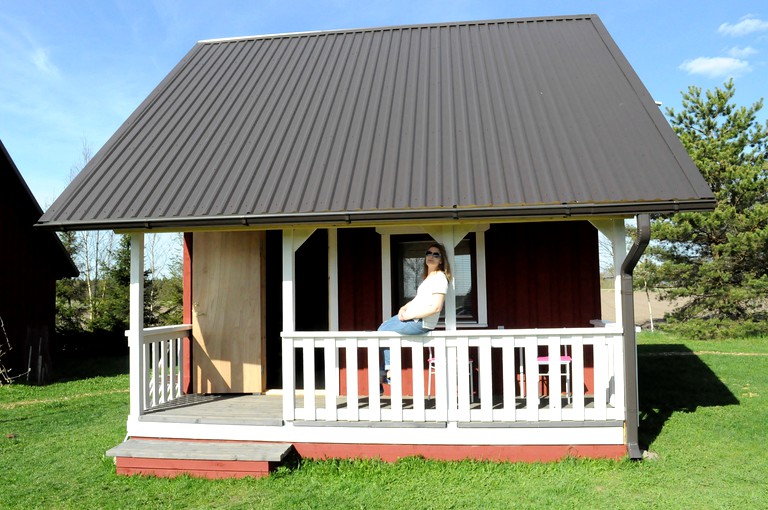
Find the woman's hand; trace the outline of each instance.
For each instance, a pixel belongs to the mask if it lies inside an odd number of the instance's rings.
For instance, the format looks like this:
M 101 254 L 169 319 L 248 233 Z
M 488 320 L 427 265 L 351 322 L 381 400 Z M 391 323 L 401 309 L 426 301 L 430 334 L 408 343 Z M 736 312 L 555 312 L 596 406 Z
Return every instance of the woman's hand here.
M 425 303 L 414 307 L 410 306 L 412 301 L 400 308 L 398 315 L 399 320 L 406 321 L 426 317 L 438 312 L 442 309 L 444 303 L 445 295 L 436 293 L 432 294 L 432 298 L 429 303 Z M 412 310 L 409 308 L 415 308 Z

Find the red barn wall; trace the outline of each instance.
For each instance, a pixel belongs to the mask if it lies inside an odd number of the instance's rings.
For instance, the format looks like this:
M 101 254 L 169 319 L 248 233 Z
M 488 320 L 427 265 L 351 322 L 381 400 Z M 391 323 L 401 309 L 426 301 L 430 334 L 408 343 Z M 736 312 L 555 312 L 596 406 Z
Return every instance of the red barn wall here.
M 0 229 L 0 281 L 2 285 L 0 292 L 0 312 L 12 349 L 1 359 L 4 366 L 12 370 L 11 375 L 24 373 L 28 366 L 28 354 L 27 339 L 28 331 L 46 329 L 49 338 L 54 332 L 55 308 L 55 284 L 62 265 L 57 259 L 62 254 L 53 233 L 34 230 L 33 225 L 39 218 L 41 212 L 7 159 L 0 157 Z M 44 345 L 43 356 L 47 358 L 48 352 Z M 5 352 L 5 338 L 0 337 Z M 37 356 L 37 345 L 33 350 Z

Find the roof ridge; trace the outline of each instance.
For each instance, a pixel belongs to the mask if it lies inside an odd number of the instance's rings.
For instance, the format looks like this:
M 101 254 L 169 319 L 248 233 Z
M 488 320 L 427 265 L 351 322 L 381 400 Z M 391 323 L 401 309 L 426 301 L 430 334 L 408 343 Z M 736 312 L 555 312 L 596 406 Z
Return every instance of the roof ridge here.
M 495 24 L 518 24 L 536 22 L 567 21 L 581 20 L 595 18 L 598 14 L 576 14 L 574 15 L 565 15 L 534 17 L 455 21 L 432 23 L 397 25 L 340 29 L 316 30 L 256 35 L 198 40 L 197 44 L 214 44 L 246 41 L 253 40 L 285 38 L 354 33 L 363 33 L 381 31 L 389 31 L 409 29 L 472 25 Z

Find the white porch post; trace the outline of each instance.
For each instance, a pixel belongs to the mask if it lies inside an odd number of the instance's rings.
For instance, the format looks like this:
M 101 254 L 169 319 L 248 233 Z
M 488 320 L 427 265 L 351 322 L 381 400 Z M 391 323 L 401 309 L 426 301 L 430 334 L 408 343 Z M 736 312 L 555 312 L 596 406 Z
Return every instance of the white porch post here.
M 457 329 L 456 322 L 456 306 L 455 283 L 455 279 L 452 278 L 448 285 L 448 291 L 445 300 L 445 326 L 447 331 L 454 331 Z M 444 246 L 447 253 L 445 255 L 448 260 L 455 263 L 455 247 L 458 242 L 453 227 L 445 227 L 443 239 L 441 242 Z
M 332 331 L 339 331 L 339 280 L 338 257 L 338 237 L 336 228 L 328 228 L 328 258 L 329 290 L 329 329 Z
M 283 229 L 283 264 L 282 292 L 283 332 L 295 332 L 295 252 L 314 231 L 314 229 Z M 295 405 L 295 357 L 293 341 L 287 342 L 283 340 L 282 357 L 283 412 L 284 419 L 292 421 L 295 417 L 294 413 Z
M 611 243 L 613 255 L 614 275 L 614 293 L 615 315 L 614 320 L 617 327 L 621 327 L 623 322 L 623 314 L 621 292 L 621 282 L 622 278 L 620 270 L 627 254 L 625 221 L 622 219 L 610 219 L 606 220 L 591 220 L 591 222 Z
M 282 283 L 283 301 L 283 331 L 290 332 L 295 331 L 295 252 L 311 235 L 315 229 L 305 229 L 287 229 L 283 230 L 283 279 Z
M 622 327 L 623 321 L 623 316 L 621 292 L 621 278 L 620 269 L 627 254 L 626 243 L 626 229 L 624 220 L 614 220 L 611 239 L 613 250 L 614 266 L 615 270 L 614 287 L 615 308 L 616 312 L 615 321 L 618 327 Z
M 382 248 L 381 253 L 381 262 L 382 270 L 381 274 L 382 310 L 382 321 L 385 321 L 394 315 L 392 308 L 392 304 L 391 279 L 392 275 L 391 260 L 391 238 L 389 232 L 383 232 L 377 229 L 380 235 Z
M 130 235 L 130 243 L 131 259 L 129 295 L 130 299 L 129 316 L 130 330 L 128 331 L 130 378 L 130 414 L 135 420 L 142 414 L 145 407 L 145 393 L 142 382 L 145 363 L 143 344 L 144 322 L 143 318 L 144 298 L 144 233 L 135 233 Z
M 293 248 L 294 238 L 294 229 L 285 229 L 283 232 L 283 259 L 282 270 L 283 274 L 282 283 L 282 302 L 283 324 L 282 330 L 285 332 L 293 332 L 295 328 L 294 291 L 295 270 L 294 257 L 295 253 Z

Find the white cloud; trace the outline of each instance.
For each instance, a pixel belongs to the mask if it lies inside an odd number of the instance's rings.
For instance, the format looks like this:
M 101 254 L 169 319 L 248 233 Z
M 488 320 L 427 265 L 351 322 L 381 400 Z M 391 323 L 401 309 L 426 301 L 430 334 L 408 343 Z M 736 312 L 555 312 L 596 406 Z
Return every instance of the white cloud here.
M 747 15 L 741 19 L 738 23 L 734 24 L 726 23 L 721 24 L 718 28 L 718 33 L 735 37 L 747 35 L 755 32 L 768 31 L 768 21 L 764 21 L 754 17 L 751 15 Z
M 38 47 L 31 55 L 32 61 L 37 69 L 48 76 L 55 77 L 59 76 L 58 68 L 54 65 L 50 58 L 47 50 Z
M 734 58 L 739 59 L 745 58 L 758 53 L 758 50 L 750 46 L 747 46 L 742 48 L 738 47 L 733 47 L 727 50 L 727 55 Z
M 679 68 L 691 74 L 700 74 L 712 78 L 731 76 L 736 76 L 751 70 L 751 67 L 747 61 L 731 57 L 699 57 L 692 60 L 688 60 L 682 63 Z

